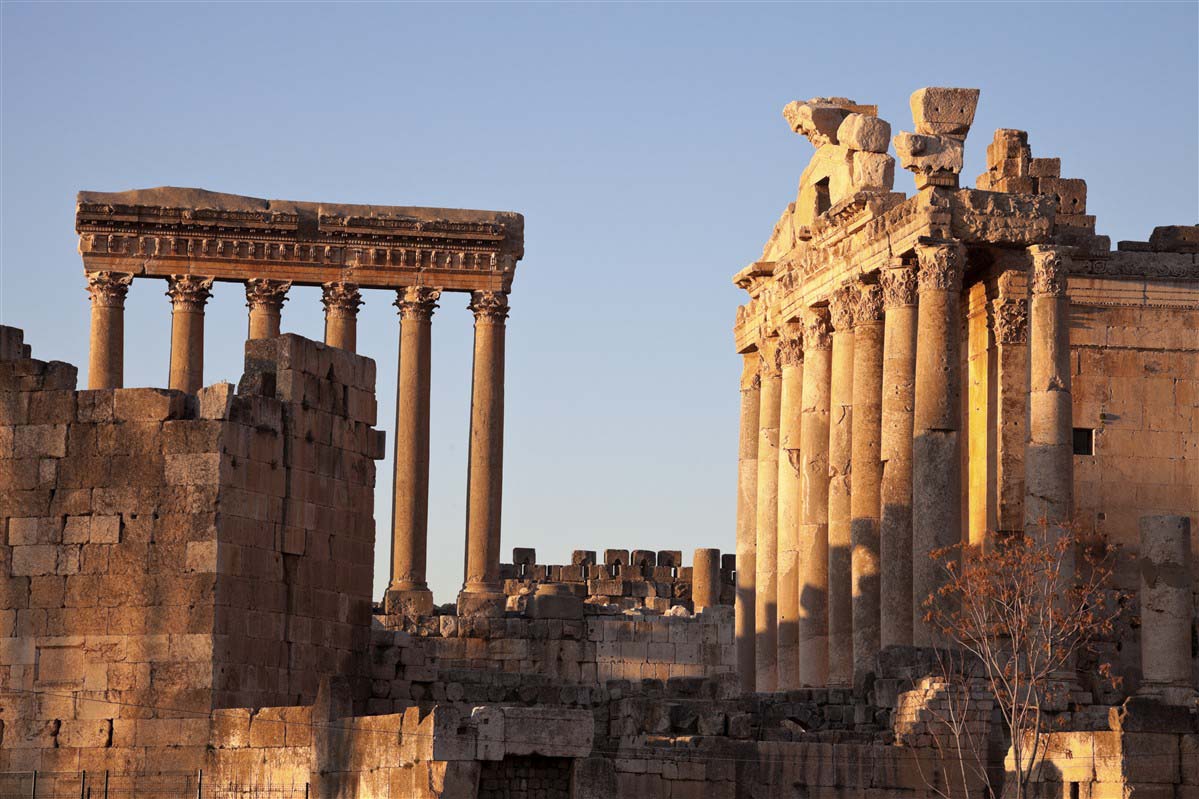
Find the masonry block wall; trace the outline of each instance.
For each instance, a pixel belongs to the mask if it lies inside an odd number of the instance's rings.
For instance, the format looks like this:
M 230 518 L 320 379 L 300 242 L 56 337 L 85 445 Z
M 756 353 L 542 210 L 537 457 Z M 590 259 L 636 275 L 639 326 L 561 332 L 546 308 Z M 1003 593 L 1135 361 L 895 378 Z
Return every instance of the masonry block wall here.
M 226 383 L 191 394 L 155 389 L 77 391 L 74 366 L 31 359 L 18 331 L 4 327 L 0 383 L 0 770 L 111 768 L 141 769 L 147 746 L 163 746 L 172 736 L 151 721 L 186 720 L 219 707 L 256 707 L 312 701 L 322 676 L 345 674 L 364 698 L 368 694 L 374 463 L 382 452 L 382 434 L 374 430 L 373 363 L 293 336 L 247 344 L 247 372 L 238 394 Z

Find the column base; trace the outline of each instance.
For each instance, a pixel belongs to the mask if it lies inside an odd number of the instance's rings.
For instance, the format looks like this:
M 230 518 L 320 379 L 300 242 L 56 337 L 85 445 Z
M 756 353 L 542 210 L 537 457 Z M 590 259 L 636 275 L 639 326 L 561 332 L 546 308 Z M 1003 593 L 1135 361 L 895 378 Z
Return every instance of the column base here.
M 1165 705 L 1194 707 L 1199 699 L 1199 693 L 1193 688 L 1188 685 L 1181 685 L 1174 683 L 1165 683 L 1145 682 L 1137 689 L 1136 697 L 1150 699 Z
M 426 588 L 388 588 L 384 598 L 385 613 L 389 615 L 399 615 L 413 618 L 431 615 L 433 608 L 433 599 L 432 592 Z
M 501 592 L 489 591 L 472 591 L 464 590 L 459 593 L 457 601 L 457 616 L 473 616 L 495 618 L 504 616 L 507 606 L 507 596 Z

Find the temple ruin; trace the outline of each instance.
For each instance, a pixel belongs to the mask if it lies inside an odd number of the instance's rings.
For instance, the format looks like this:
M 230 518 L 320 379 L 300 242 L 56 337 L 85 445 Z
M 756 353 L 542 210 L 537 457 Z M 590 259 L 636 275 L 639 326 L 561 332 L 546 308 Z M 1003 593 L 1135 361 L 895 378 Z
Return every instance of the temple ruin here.
M 1199 795 L 1199 717 L 1192 532 L 1199 506 L 1199 226 L 1157 227 L 1146 242 L 1111 242 L 1096 233 L 1082 179 L 1062 178 L 1059 157 L 1034 157 L 1024 131 L 997 130 L 975 189 L 958 179 L 979 91 L 928 87 L 912 95 L 914 133 L 893 134 L 874 107 L 835 97 L 788 104 L 783 118 L 816 149 L 760 257 L 733 278 L 749 296 L 737 311 L 733 339 L 743 359 L 735 553 L 641 549 L 575 550 L 569 564 L 545 564 L 519 542 L 501 563 L 505 321 L 517 263 L 524 253 L 523 217 L 514 213 L 273 201 L 178 188 L 79 194 L 76 225 L 92 312 L 87 389 L 71 364 L 37 359 L 21 330 L 0 325 L 0 796 L 393 797 L 484 799 L 989 797 L 980 775 L 965 776 L 937 740 L 957 691 L 936 667 L 945 642 L 920 609 L 944 578 L 927 553 L 958 541 L 984 549 L 1003 538 L 1075 523 L 1125 546 L 1116 581 L 1132 610 L 1100 648 L 1124 683 L 1105 686 L 1080 662 L 1053 717 L 1031 791 L 1044 799 L 1187 798 Z M 426 582 L 431 317 L 446 292 L 469 292 L 475 318 L 464 581 L 456 602 L 437 606 Z M 400 319 L 389 589 L 373 597 L 375 468 L 388 442 L 377 426 L 376 365 L 356 330 L 356 315 L 369 290 L 393 292 Z M 163 280 L 173 310 L 168 388 L 124 388 L 124 300 L 132 279 Z M 204 378 L 204 308 L 214 281 L 243 282 L 249 308 L 244 372 L 236 385 Z M 283 332 L 282 309 L 290 285 L 322 286 L 326 323 L 324 343 Z M 1012 773 L 1012 739 L 984 691 L 963 720 L 987 747 L 987 770 Z M 895 192 L 893 147 L 917 192 Z

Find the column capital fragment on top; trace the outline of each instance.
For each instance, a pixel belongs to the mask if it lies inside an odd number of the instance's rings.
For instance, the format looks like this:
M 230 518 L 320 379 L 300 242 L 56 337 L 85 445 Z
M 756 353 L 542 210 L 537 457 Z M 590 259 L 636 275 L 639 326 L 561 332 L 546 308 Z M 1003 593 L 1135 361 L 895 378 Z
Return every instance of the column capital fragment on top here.
M 805 312 L 803 321 L 804 327 L 804 342 L 806 350 L 826 350 L 831 348 L 831 339 L 832 327 L 830 319 L 830 310 L 826 307 L 811 307 Z
M 803 353 L 804 341 L 803 326 L 799 323 L 786 323 L 779 329 L 778 346 L 778 359 L 781 367 L 797 366 L 803 363 Z
M 1032 269 L 1030 283 L 1030 290 L 1033 295 L 1065 296 L 1068 270 L 1065 260 L 1068 249 L 1049 245 L 1034 245 L 1028 248 L 1032 258 Z
M 915 247 L 919 266 L 917 274 L 919 291 L 947 291 L 957 293 L 961 290 L 964 267 L 964 248 L 959 240 L 921 239 Z
M 126 296 L 134 275 L 129 273 L 105 271 L 87 273 L 87 289 L 94 304 L 109 307 L 123 307 Z
M 859 289 L 857 283 L 847 282 L 833 290 L 829 298 L 829 311 L 832 328 L 836 332 L 844 332 L 849 331 L 853 328 L 855 314 L 859 300 Z
M 411 319 L 421 321 L 430 321 L 434 311 L 438 307 L 437 302 L 441 294 L 441 288 L 422 286 L 410 286 L 397 291 L 397 299 L 395 303 L 401 320 Z
M 174 307 L 183 310 L 202 311 L 207 301 L 211 296 L 211 290 L 214 280 L 211 276 L 207 278 L 189 274 L 172 275 L 167 278 L 168 288 L 165 293 L 171 300 Z
M 477 323 L 481 321 L 496 324 L 503 324 L 509 314 L 509 302 L 507 293 L 500 291 L 488 291 L 472 291 L 468 308 L 474 315 Z
M 780 348 L 780 339 L 776 334 L 760 339 L 758 346 L 758 353 L 760 357 L 760 365 L 759 374 L 762 379 L 780 377 L 782 368 Z
M 251 309 L 260 308 L 276 312 L 280 311 L 287 298 L 287 293 L 292 285 L 292 281 L 282 281 L 263 278 L 250 278 L 245 284 L 247 307 Z
M 891 264 L 880 272 L 880 284 L 884 309 L 912 306 L 916 306 L 918 291 L 917 271 L 914 264 L 896 258 Z
M 742 392 L 759 391 L 761 383 L 760 370 L 760 357 L 757 350 L 748 352 L 744 353 L 743 358 L 743 368 L 740 383 L 740 389 Z
M 356 318 L 358 310 L 364 303 L 361 293 L 357 284 L 343 281 L 335 281 L 322 284 L 322 302 L 329 316 L 337 318 Z
M 878 284 L 859 282 L 857 286 L 857 301 L 854 311 L 854 325 L 866 325 L 881 322 L 883 318 L 883 304 L 882 287 Z

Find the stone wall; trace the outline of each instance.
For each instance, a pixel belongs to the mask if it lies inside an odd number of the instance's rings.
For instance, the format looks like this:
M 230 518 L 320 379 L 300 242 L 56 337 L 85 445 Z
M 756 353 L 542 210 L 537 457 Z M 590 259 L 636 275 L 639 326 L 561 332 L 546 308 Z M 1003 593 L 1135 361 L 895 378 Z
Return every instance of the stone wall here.
M 229 384 L 214 385 L 193 395 L 158 389 L 77 390 L 75 367 L 30 359 L 18 332 L 5 327 L 3 353 L 19 357 L 0 361 L 0 716 L 3 722 L 0 770 L 107 768 L 109 763 L 167 768 L 172 760 L 146 754 L 166 741 L 193 740 L 180 726 L 218 707 L 250 708 L 313 701 L 321 678 L 337 674 L 350 678 L 363 702 L 369 692 L 370 592 L 374 538 L 373 509 L 374 460 L 382 455 L 382 434 L 374 430 L 373 367 L 371 361 L 292 336 L 247 343 L 247 370 L 237 394 Z

